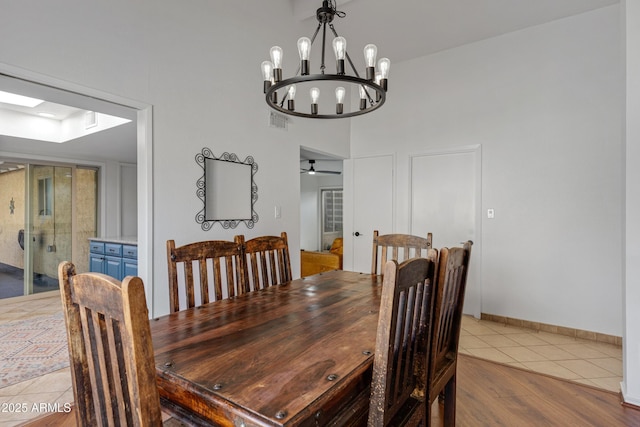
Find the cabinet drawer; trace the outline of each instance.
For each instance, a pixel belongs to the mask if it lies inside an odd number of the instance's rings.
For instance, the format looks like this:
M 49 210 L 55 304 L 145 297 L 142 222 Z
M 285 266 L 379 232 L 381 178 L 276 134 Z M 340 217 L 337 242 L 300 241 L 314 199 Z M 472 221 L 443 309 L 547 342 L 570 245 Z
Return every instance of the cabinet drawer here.
M 138 250 L 137 246 L 133 245 L 122 245 L 122 256 L 125 258 L 137 259 L 138 251 Z
M 106 255 L 115 256 L 122 256 L 122 244 L 106 243 L 105 246 L 105 253 Z
M 91 253 L 104 254 L 105 246 L 105 244 L 101 242 L 90 242 L 90 251 Z

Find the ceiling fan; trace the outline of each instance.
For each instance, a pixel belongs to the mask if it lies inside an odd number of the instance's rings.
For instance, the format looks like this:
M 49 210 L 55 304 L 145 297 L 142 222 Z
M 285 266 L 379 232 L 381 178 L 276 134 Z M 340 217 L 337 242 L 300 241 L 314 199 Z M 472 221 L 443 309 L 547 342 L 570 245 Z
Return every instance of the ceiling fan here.
M 308 173 L 309 175 L 313 175 L 317 173 L 320 174 L 329 174 L 340 175 L 341 173 L 340 171 L 324 170 L 315 170 L 314 165 L 316 161 L 314 160 L 308 160 L 309 164 L 309 169 L 307 169 L 301 168 L 301 173 Z

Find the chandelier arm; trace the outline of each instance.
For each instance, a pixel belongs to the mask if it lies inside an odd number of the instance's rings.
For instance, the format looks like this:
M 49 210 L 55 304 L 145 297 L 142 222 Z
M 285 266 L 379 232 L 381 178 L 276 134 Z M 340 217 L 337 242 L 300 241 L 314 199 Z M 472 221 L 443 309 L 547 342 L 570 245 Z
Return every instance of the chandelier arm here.
M 350 66 L 356 77 L 360 78 L 360 76 L 350 57 L 349 53 L 345 51 L 345 56 Z M 371 105 L 375 104 L 373 99 L 364 86 L 365 85 L 360 85 L 365 89 L 365 93 L 367 97 L 370 104 Z M 329 26 L 333 33 L 335 37 L 339 37 L 339 36 L 333 25 L 334 24 L 329 24 Z
M 319 22 L 317 27 L 313 35 L 310 40 L 311 44 L 312 45 L 316 38 L 317 34 L 318 34 L 320 29 L 323 23 Z
M 325 75 L 325 67 L 326 69 L 325 62 L 325 54 L 326 34 L 326 21 L 323 25 L 322 45 L 321 58 L 321 67 L 320 65 L 321 74 Z

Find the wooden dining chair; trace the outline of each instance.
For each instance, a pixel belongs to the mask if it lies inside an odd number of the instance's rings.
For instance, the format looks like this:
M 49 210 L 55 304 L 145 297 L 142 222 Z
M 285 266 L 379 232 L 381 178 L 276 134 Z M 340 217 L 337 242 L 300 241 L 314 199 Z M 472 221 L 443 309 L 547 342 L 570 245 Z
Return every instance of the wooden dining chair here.
M 387 261 L 385 268 L 377 331 L 368 422 L 368 427 L 399 426 L 410 426 L 423 424 L 426 416 L 425 403 L 425 385 L 427 364 L 429 323 L 432 317 L 433 303 L 433 291 L 436 263 L 426 258 L 413 258 L 400 264 L 396 261 Z
M 468 240 L 462 247 L 442 248 L 439 255 L 435 291 L 434 314 L 430 336 L 430 348 L 426 395 L 427 399 L 427 420 L 430 420 L 432 404 L 440 395 L 444 404 L 444 427 L 455 427 L 457 357 L 464 299 L 472 242 Z
M 430 249 L 432 249 L 432 233 L 428 233 L 426 238 L 407 234 L 393 234 L 379 235 L 379 231 L 375 229 L 373 237 L 372 260 L 371 274 L 383 274 L 383 268 L 386 262 L 390 260 L 394 260 L 401 262 L 416 257 L 426 257 Z
M 245 255 L 245 275 L 246 286 L 248 290 L 256 290 L 290 281 L 292 276 L 287 236 L 287 232 L 282 232 L 280 236 L 262 236 L 254 238 L 245 242 L 243 246 Z
M 111 277 L 97 273 L 76 274 L 75 266 L 69 262 L 64 262 L 59 265 L 58 271 L 61 295 L 66 323 L 77 425 L 86 426 L 162 426 L 160 402 L 156 381 L 156 371 L 143 281 L 137 277 L 127 277 L 121 282 Z
M 174 312 L 242 294 L 246 292 L 244 268 L 244 258 L 242 254 L 242 236 L 236 236 L 233 242 L 229 241 L 213 240 L 196 242 L 177 247 L 174 240 L 167 240 L 168 273 L 170 293 L 170 311 Z M 182 292 L 184 304 L 180 305 L 180 296 Z

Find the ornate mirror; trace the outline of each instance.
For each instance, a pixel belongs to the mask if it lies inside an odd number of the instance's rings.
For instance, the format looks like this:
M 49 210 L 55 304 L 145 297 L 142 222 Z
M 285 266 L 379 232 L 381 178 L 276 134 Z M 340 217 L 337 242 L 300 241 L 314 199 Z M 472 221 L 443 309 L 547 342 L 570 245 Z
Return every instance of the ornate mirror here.
M 224 152 L 220 157 L 216 157 L 211 150 L 205 147 L 196 156 L 196 162 L 203 170 L 203 175 L 197 182 L 197 196 L 203 203 L 203 208 L 196 214 L 196 222 L 201 225 L 202 229 L 207 231 L 218 221 L 224 229 L 236 228 L 239 223 L 244 222 L 247 228 L 252 228 L 258 220 L 254 207 L 257 197 L 257 187 L 254 180 L 258 167 L 252 156 L 246 157 L 244 161 L 240 160 L 236 154 Z

